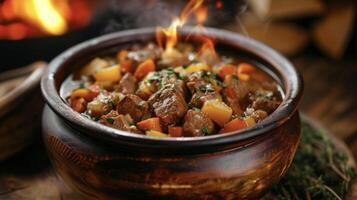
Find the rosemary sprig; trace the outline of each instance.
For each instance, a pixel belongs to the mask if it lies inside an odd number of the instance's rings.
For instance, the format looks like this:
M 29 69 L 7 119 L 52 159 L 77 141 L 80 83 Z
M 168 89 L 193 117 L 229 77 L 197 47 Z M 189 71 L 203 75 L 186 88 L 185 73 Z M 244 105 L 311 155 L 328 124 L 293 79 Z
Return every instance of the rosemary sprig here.
M 302 132 L 301 141 L 293 162 L 285 177 L 262 199 L 267 200 L 319 200 L 342 200 L 347 195 L 348 187 L 352 179 L 357 177 L 357 170 L 349 165 L 347 156 L 336 149 L 333 143 L 325 134 L 318 130 L 317 130 L 307 123 L 303 122 L 302 125 Z

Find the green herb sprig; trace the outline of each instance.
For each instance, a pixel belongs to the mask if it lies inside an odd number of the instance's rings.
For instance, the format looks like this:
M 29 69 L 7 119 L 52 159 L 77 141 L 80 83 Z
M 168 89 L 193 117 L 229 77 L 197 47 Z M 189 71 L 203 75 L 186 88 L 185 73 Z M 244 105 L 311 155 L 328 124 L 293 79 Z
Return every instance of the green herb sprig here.
M 317 130 L 310 125 L 303 122 L 302 125 L 302 132 L 301 141 L 293 162 L 286 175 L 262 200 L 343 200 L 347 193 L 350 182 L 357 177 L 357 172 L 355 168 L 351 167 L 348 163 L 348 157 L 336 149 L 332 141 L 323 133 Z

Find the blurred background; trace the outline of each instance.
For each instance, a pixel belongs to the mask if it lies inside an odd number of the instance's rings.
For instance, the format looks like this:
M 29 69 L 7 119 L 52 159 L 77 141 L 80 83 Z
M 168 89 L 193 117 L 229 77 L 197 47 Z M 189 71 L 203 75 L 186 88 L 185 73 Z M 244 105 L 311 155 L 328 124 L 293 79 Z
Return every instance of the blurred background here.
M 267 44 L 288 57 L 302 73 L 305 80 L 305 95 L 301 110 L 307 115 L 323 124 L 328 130 L 346 142 L 357 156 L 357 86 L 357 53 L 356 2 L 352 0 L 301 0 L 297 1 L 287 0 L 239 0 L 235 1 L 227 0 L 209 0 L 207 5 L 208 13 L 208 19 L 205 25 L 238 32 Z M 33 62 L 40 60 L 49 61 L 64 50 L 84 40 L 112 32 L 140 27 L 157 26 L 167 26 L 187 2 L 187 0 L 41 0 L 0 0 L 0 72 L 26 66 Z

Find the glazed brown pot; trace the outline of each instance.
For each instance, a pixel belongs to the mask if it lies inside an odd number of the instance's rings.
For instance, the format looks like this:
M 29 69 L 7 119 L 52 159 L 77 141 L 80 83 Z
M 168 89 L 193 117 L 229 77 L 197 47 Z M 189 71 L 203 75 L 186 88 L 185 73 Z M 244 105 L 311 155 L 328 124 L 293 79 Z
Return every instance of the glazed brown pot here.
M 226 134 L 192 138 L 153 138 L 117 130 L 101 125 L 82 116 L 71 109 L 59 95 L 59 90 L 63 80 L 76 69 L 94 57 L 136 43 L 155 41 L 155 28 L 147 28 L 120 32 L 93 39 L 78 45 L 66 51 L 50 63 L 49 68 L 42 81 L 42 90 L 48 105 L 44 111 L 43 120 L 44 140 L 54 167 L 66 183 L 73 189 L 88 198 L 97 199 L 254 199 L 260 196 L 271 186 L 277 182 L 286 172 L 294 156 L 299 141 L 300 131 L 299 115 L 297 109 L 302 93 L 302 81 L 299 74 L 287 60 L 270 48 L 262 44 L 234 33 L 208 28 L 206 32 L 192 32 L 192 28 L 187 28 L 180 30 L 180 35 L 184 37 L 191 34 L 189 41 L 193 43 L 198 41 L 200 36 L 214 38 L 218 47 L 241 56 L 247 56 L 258 63 L 281 83 L 284 91 L 284 100 L 277 110 L 262 122 L 246 130 Z

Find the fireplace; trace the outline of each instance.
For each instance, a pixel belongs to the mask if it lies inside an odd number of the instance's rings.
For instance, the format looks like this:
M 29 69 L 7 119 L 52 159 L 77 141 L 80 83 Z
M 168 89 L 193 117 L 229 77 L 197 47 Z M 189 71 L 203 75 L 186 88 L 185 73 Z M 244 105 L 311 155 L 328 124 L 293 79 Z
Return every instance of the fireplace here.
M 185 5 L 186 0 L 174 0 L 170 1 L 160 0 L 133 0 L 129 1 L 119 0 L 17 0 L 0 0 L 0 45 L 1 59 L 0 72 L 10 69 L 25 66 L 32 62 L 39 60 L 49 61 L 64 50 L 87 39 L 103 34 L 120 30 L 148 26 L 167 25 L 170 21 L 176 10 Z M 228 21 L 234 18 L 235 12 L 233 8 L 237 8 L 236 4 L 231 1 L 219 0 L 209 0 L 209 9 L 216 10 L 211 16 L 214 20 L 208 19 L 208 25 L 212 26 L 216 25 L 220 22 Z

